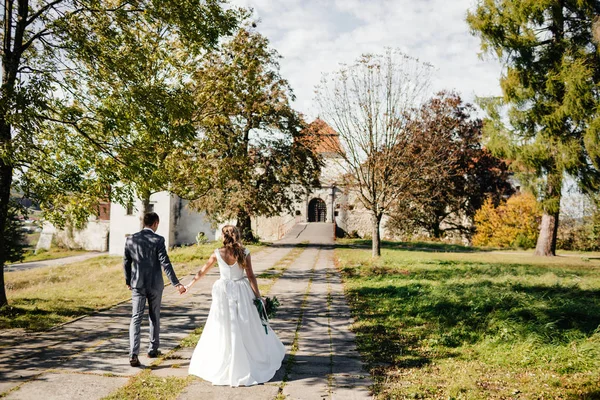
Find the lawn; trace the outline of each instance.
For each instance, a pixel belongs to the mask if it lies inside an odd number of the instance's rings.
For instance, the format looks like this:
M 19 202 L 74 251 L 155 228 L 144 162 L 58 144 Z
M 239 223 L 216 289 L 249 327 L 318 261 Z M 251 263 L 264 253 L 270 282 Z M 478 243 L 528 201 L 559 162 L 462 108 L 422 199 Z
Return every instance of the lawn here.
M 53 246 L 49 249 L 41 249 L 36 252 L 36 246 L 40 236 L 40 232 L 35 231 L 33 232 L 25 232 L 25 238 L 26 246 L 23 260 L 20 262 L 27 262 L 40 261 L 67 257 L 77 255 L 88 253 L 88 251 L 77 249 L 68 249 L 59 247 L 53 244 Z
M 53 247 L 48 250 L 40 250 L 36 252 L 32 250 L 26 251 L 23 258 L 22 263 L 55 259 L 63 258 L 73 256 L 85 254 L 89 253 L 89 251 L 83 250 L 73 250 L 65 249 L 57 247 Z
M 122 267 L 122 258 L 114 256 L 102 256 L 82 262 L 60 266 L 39 268 L 23 271 L 5 272 L 5 284 L 9 305 L 0 309 L 0 329 L 20 328 L 33 331 L 44 330 L 89 313 L 109 307 L 130 298 L 130 293 L 125 285 Z M 188 275 L 195 273 L 208 258 L 211 252 L 221 244 L 213 242 L 199 246 L 179 248 L 169 252 L 178 277 L 185 282 L 190 281 Z M 248 246 L 254 252 L 260 246 Z M 168 283 L 166 276 L 164 281 Z
M 442 245 L 420 246 L 403 243 L 385 243 L 380 260 L 372 261 L 367 242 L 345 240 L 336 250 L 337 263 L 343 275 L 347 297 L 354 313 L 358 347 L 377 382 L 374 389 L 379 399 L 429 398 L 443 399 L 600 399 L 600 261 L 576 256 L 548 258 L 537 258 L 528 253 L 478 251 L 458 246 L 446 247 Z

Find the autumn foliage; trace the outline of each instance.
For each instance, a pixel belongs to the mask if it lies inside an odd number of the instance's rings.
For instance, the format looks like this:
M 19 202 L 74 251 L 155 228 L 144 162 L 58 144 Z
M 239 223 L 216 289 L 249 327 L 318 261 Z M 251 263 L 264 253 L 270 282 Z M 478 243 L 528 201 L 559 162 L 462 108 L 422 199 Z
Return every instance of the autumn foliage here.
M 534 196 L 530 194 L 517 194 L 495 207 L 491 199 L 486 200 L 483 205 L 477 212 L 474 218 L 477 233 L 473 236 L 473 245 L 478 246 L 531 248 L 535 246 L 537 239 L 541 217 L 541 211 Z

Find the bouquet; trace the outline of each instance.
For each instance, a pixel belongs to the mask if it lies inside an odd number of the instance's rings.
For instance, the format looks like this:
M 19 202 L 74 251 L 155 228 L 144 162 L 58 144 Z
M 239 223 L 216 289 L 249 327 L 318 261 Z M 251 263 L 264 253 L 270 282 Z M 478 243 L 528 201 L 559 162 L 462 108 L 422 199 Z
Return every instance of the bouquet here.
M 265 296 L 264 301 L 259 298 L 254 298 L 254 304 L 256 307 L 260 317 L 262 325 L 265 329 L 265 333 L 268 334 L 268 323 L 269 319 L 275 316 L 278 308 L 280 304 L 276 297 L 271 298 Z

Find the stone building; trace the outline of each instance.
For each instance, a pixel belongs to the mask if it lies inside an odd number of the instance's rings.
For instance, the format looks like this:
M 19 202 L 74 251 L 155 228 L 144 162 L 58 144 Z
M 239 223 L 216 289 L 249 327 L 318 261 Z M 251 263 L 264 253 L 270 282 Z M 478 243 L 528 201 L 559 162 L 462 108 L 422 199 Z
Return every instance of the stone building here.
M 107 202 L 99 204 L 98 216 L 91 216 L 84 229 L 76 229 L 72 227 L 67 227 L 63 229 L 59 229 L 53 225 L 47 222 L 43 222 L 42 231 L 37 244 L 36 249 L 50 249 L 53 243 L 61 247 L 76 249 L 83 249 L 93 251 L 106 252 L 109 248 L 110 225 L 111 215 L 111 204 Z

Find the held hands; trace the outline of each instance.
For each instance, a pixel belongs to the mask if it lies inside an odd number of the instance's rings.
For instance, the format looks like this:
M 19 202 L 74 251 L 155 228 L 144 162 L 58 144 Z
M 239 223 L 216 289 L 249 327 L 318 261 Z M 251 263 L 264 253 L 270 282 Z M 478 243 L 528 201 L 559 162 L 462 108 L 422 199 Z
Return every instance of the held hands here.
M 184 286 L 180 284 L 176 286 L 176 288 L 179 292 L 180 296 L 181 295 L 187 292 L 187 288 Z

